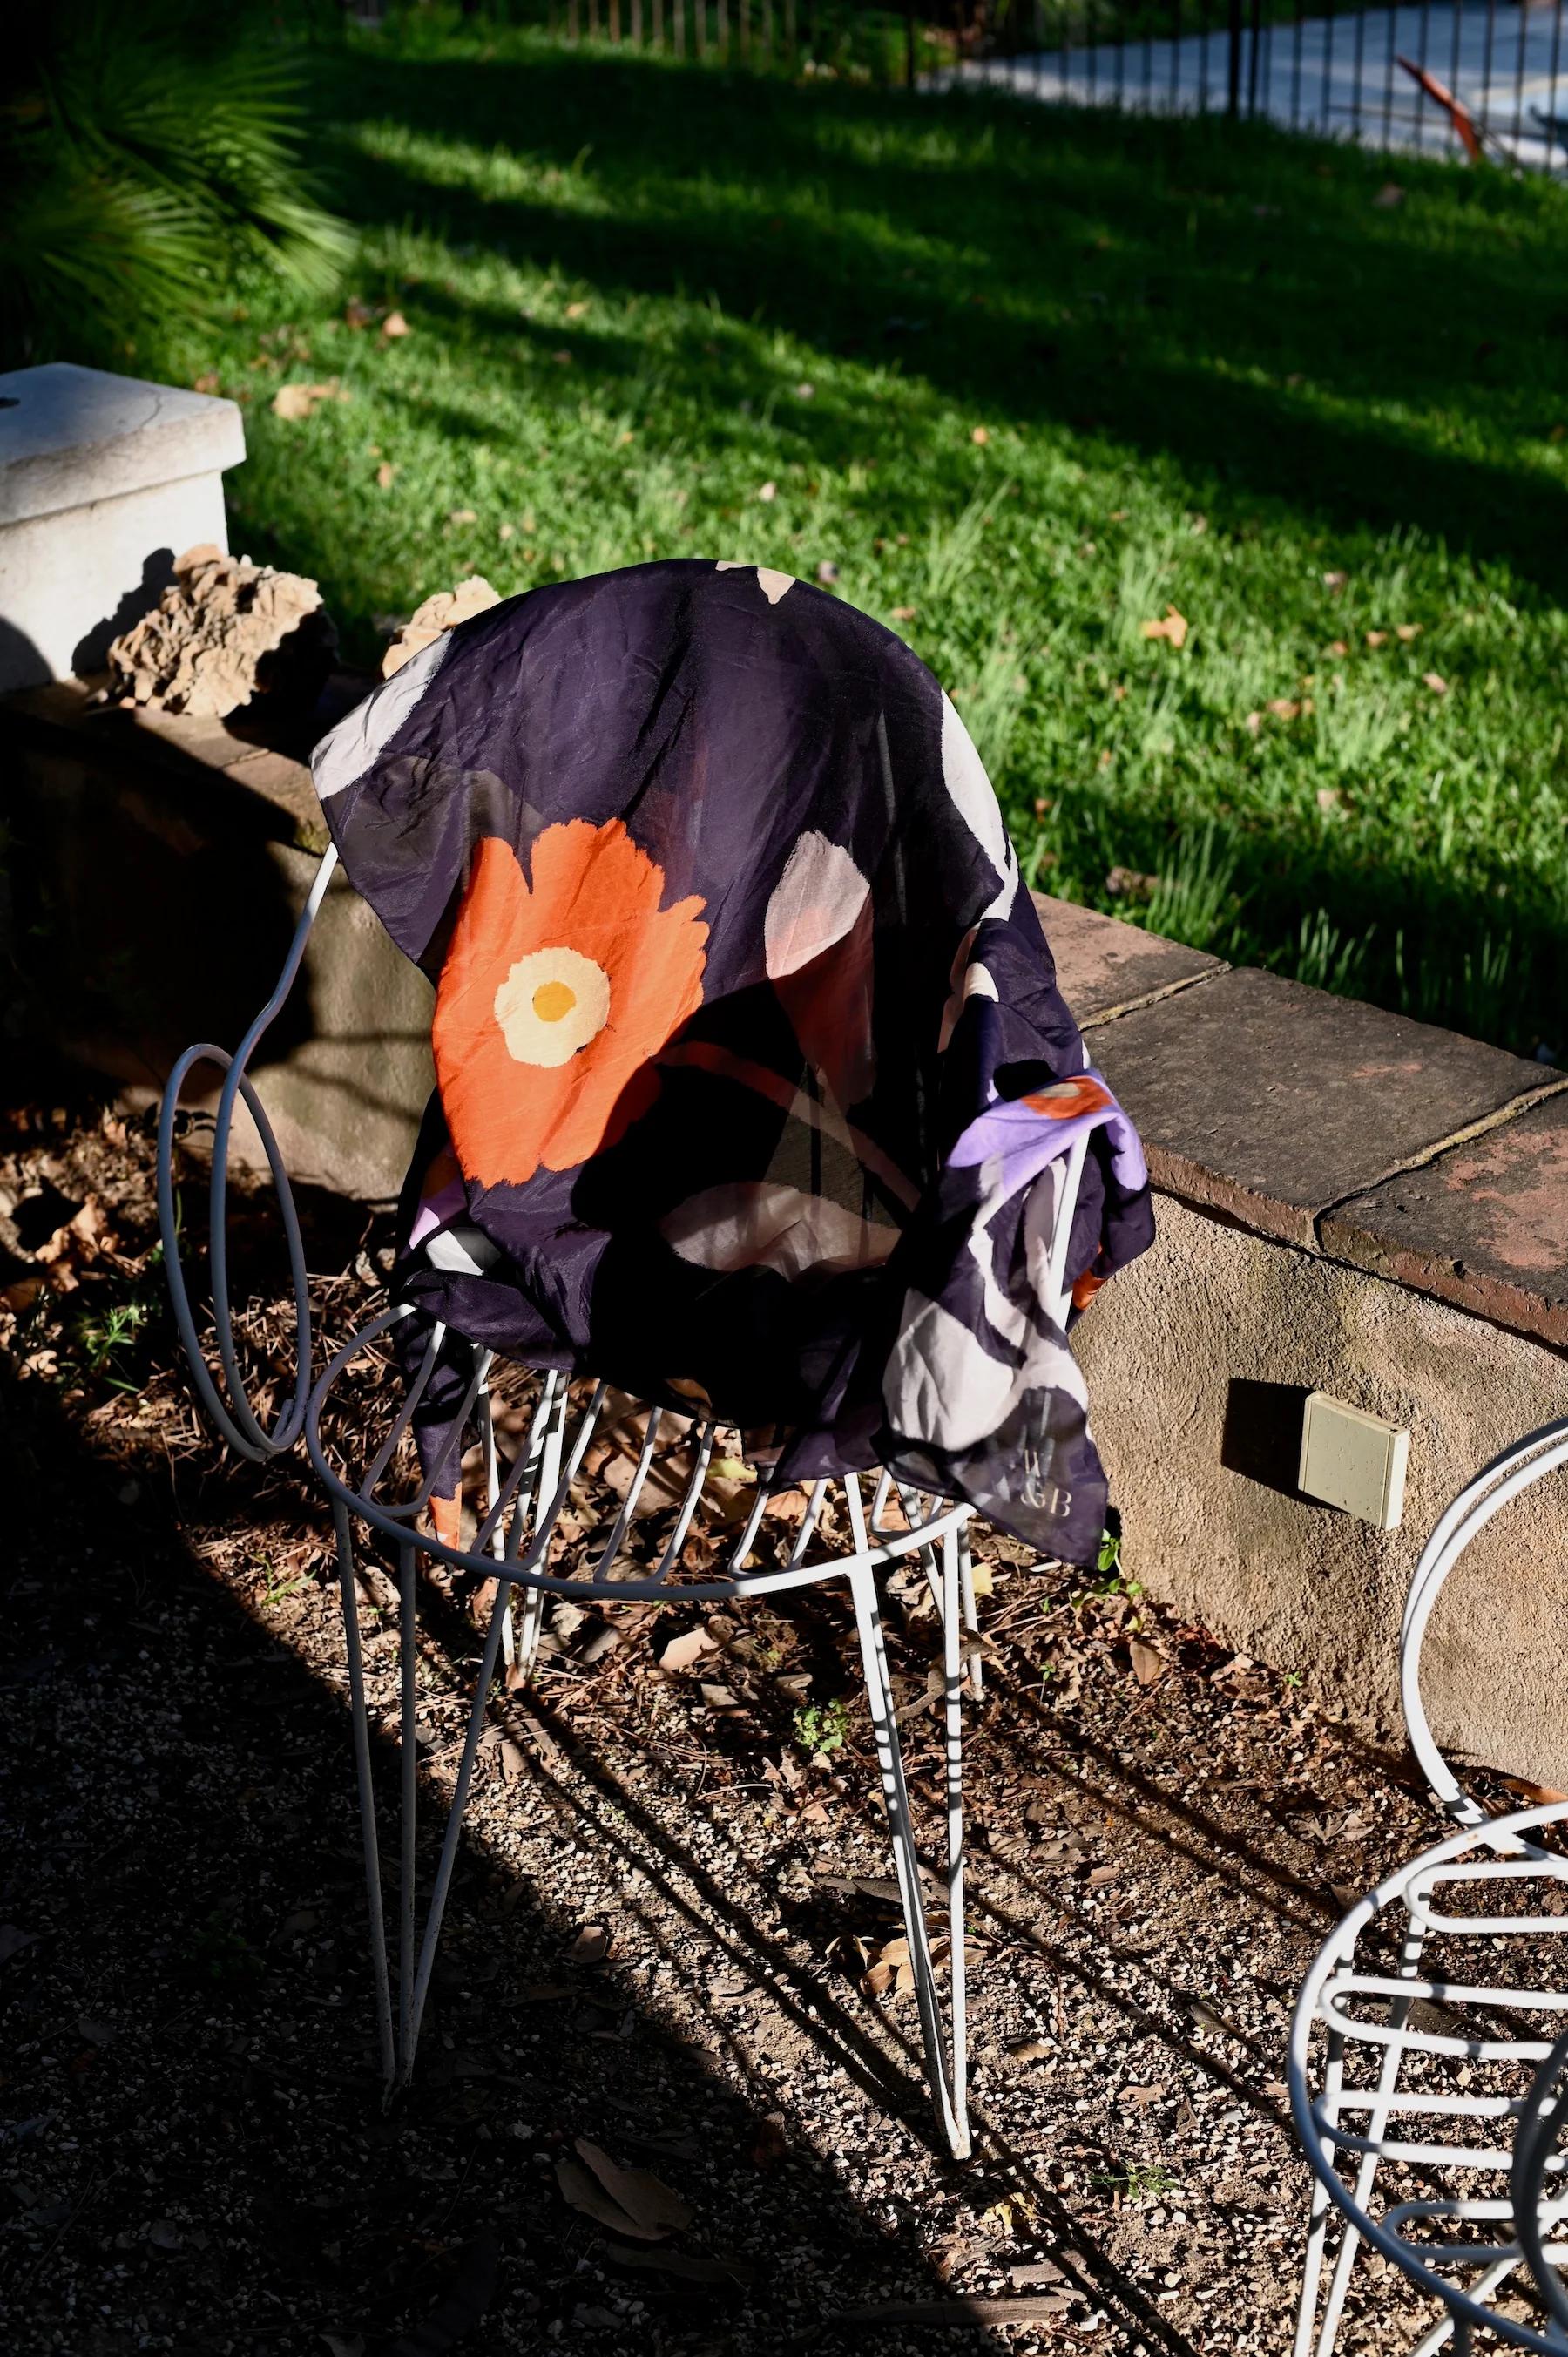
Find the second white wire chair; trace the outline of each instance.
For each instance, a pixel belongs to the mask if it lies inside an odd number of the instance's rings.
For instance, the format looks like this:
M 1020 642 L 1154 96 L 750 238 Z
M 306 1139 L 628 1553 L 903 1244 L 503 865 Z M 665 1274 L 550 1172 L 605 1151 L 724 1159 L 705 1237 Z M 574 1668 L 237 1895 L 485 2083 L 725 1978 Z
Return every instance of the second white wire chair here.
M 1420 1685 L 1423 1646 L 1440 1592 L 1461 1556 L 1498 1512 L 1568 1461 L 1568 1418 L 1529 1435 L 1482 1469 L 1444 1511 L 1422 1554 L 1407 1593 L 1401 1636 L 1401 1692 L 1411 1744 L 1437 1806 L 1462 1829 L 1392 1874 L 1348 1912 L 1321 1948 L 1298 1998 L 1288 2067 L 1292 2108 L 1315 2178 L 1294 2357 L 1331 2357 L 1343 2326 L 1358 2250 L 1366 2243 L 1395 2269 L 1375 2296 L 1381 2309 L 1401 2287 L 1439 2305 L 1410 2347 L 1423 2357 L 1449 2343 L 1466 2351 L 1481 2329 L 1506 2346 L 1568 2352 L 1556 2270 L 1568 2192 L 1554 2144 L 1561 2037 L 1568 2017 L 1568 1856 L 1548 1837 L 1568 1819 L 1568 1803 L 1493 1817 L 1461 1784 L 1433 1736 Z M 1530 1957 L 1524 1977 L 1498 1976 L 1492 1964 L 1496 1955 Z M 1520 2313 L 1520 2287 L 1534 2287 L 1536 2314 Z M 1329 2224 L 1337 2212 L 1343 2226 L 1329 2265 Z
M 969 2156 L 961 1706 L 965 1677 L 979 1691 L 977 1611 L 968 1539 L 969 1506 L 921 1494 L 879 1472 L 869 1505 L 859 1476 L 812 1484 L 787 1551 L 778 1546 L 768 1509 L 779 1494 L 764 1473 L 738 1534 L 701 1568 L 692 1562 L 720 1425 L 700 1417 L 678 1436 L 684 1467 L 654 1562 L 628 1551 L 639 1501 L 658 1460 L 663 1411 L 646 1409 L 636 1461 L 620 1507 L 586 1553 L 563 1544 L 563 1519 L 606 1417 L 607 1389 L 548 1372 L 529 1380 L 525 1430 L 509 1461 L 499 1448 L 492 1399 L 500 1368 L 478 1352 L 461 1407 L 464 1429 L 478 1450 L 484 1480 L 471 1543 L 448 1545 L 419 1524 L 430 1503 L 430 1483 L 409 1472 L 405 1437 L 445 1339 L 437 1324 L 389 1429 L 373 1444 L 359 1427 L 347 1378 L 413 1311 L 395 1305 L 360 1325 L 313 1381 L 309 1291 L 301 1230 L 283 1159 L 247 1067 L 294 984 L 337 857 L 330 850 L 321 864 L 276 987 L 232 1056 L 209 1042 L 189 1048 L 170 1074 L 159 1131 L 158 1179 L 164 1253 L 177 1320 L 198 1394 L 220 1433 L 241 1455 L 259 1462 L 303 1441 L 332 1503 L 346 1646 L 382 2074 L 389 2091 L 411 2073 L 498 1662 L 532 1663 L 546 1599 L 553 1595 L 600 1606 L 651 1598 L 705 1607 L 843 1579 L 853 1604 L 920 2023 L 925 2068 L 940 2128 L 955 2158 Z M 924 1568 L 940 1615 L 945 1744 L 945 1872 L 950 2018 L 945 2031 L 876 1587 L 878 1574 L 913 1555 Z M 494 1585 L 482 1652 L 424 1924 L 417 1914 L 415 1689 L 417 1597 L 424 1564 Z M 289 1399 L 269 1433 L 247 1396 L 230 1295 L 226 1222 L 233 1124 L 242 1103 L 254 1120 L 280 1201 L 298 1336 L 298 1366 Z M 378 1537 L 395 1563 L 400 1644 L 400 1808 L 395 1974 L 389 1955 L 359 1600 L 356 1528 Z M 209 1266 L 213 1335 L 222 1387 L 209 1367 L 183 1275 L 174 1168 L 178 1098 L 190 1071 L 207 1063 L 221 1070 L 210 1167 Z M 1058 1325 L 1068 1318 L 1071 1222 L 1089 1145 L 1081 1136 L 1049 1178 L 1057 1191 L 1047 1300 Z M 512 1590 L 521 1593 L 521 1631 L 513 1633 Z M 365 1461 L 348 1462 L 349 1437 Z

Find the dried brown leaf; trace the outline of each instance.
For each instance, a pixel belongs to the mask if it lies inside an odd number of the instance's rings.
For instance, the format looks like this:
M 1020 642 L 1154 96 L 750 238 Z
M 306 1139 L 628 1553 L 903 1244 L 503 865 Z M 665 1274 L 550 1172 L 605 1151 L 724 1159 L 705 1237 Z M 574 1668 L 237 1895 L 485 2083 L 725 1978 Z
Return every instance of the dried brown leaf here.
M 1129 1641 L 1130 1659 L 1135 1678 L 1141 1686 L 1147 1687 L 1157 1684 L 1165 1673 L 1167 1666 L 1165 1657 L 1158 1649 L 1134 1635 Z
M 668 1672 L 679 1672 L 691 1669 L 703 1654 L 717 1652 L 719 1648 L 704 1626 L 699 1626 L 671 1640 L 658 1656 L 658 1667 Z
M 1188 620 L 1173 606 L 1168 606 L 1164 619 L 1145 620 L 1142 626 L 1142 634 L 1145 640 L 1165 641 L 1177 651 L 1185 645 L 1189 630 Z
M 618 2231 L 633 2234 L 639 2240 L 658 2241 L 671 2233 L 682 2232 L 692 2223 L 692 2211 L 685 2200 L 650 2170 L 623 2168 L 590 2140 L 580 2136 L 575 2141 L 576 2154 L 626 2222 Z

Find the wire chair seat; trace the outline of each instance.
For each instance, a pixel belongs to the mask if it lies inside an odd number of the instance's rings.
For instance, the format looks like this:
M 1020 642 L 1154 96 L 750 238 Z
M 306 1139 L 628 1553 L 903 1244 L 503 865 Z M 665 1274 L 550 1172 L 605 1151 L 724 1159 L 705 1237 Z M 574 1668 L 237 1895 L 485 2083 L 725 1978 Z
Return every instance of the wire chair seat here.
M 657 1407 L 639 1409 L 605 1383 L 546 1372 L 537 1378 L 510 1462 L 500 1443 L 493 1403 L 498 1361 L 480 1353 L 461 1409 L 477 1480 L 472 1539 L 456 1545 L 417 1525 L 430 1491 L 401 1447 L 444 1337 L 437 1326 L 391 1426 L 355 1476 L 344 1464 L 340 1434 L 356 1431 L 351 1415 L 323 1433 L 346 1372 L 408 1314 L 392 1308 L 363 1323 L 330 1358 L 308 1398 L 304 1437 L 334 1510 L 362 1819 L 383 2077 L 392 2087 L 411 2073 L 492 1684 L 502 1654 L 527 1672 L 536 1654 L 545 1603 L 553 1596 L 608 1607 L 649 1599 L 706 1606 L 845 1579 L 851 1590 L 919 2011 L 927 2070 L 939 2120 L 956 2158 L 967 2155 L 961 1700 L 976 1615 L 966 1531 L 972 1509 L 918 1494 L 880 1471 L 868 1506 L 860 1477 L 775 1487 L 764 1474 L 716 1565 L 685 1560 L 695 1539 L 713 1553 L 702 1514 L 719 1465 L 729 1475 L 738 1468 L 714 1450 L 724 1428 L 714 1418 L 685 1419 Z M 943 2036 L 931 1941 L 900 1752 L 875 1583 L 877 1572 L 913 1556 L 924 1570 L 941 1617 L 947 1771 L 947 1878 L 950 2034 Z M 414 1803 L 413 1719 L 415 1599 L 422 1562 L 493 1587 L 466 1732 L 424 1932 L 414 1932 L 412 1830 Z M 395 2021 L 383 1914 L 358 1600 L 355 1524 L 375 1533 L 395 1555 L 402 1640 L 403 1844 Z M 586 1544 L 562 1537 L 568 1505 L 582 1502 L 585 1478 L 610 1413 L 638 1434 L 629 1478 Z M 660 1486 L 651 1563 L 629 1545 L 648 1488 Z M 762 1544 L 770 1507 L 799 1498 L 798 1525 L 785 1543 Z M 849 1543 L 824 1532 L 840 1501 Z M 675 1451 L 658 1454 L 667 1417 L 675 1428 Z M 512 1591 L 521 1592 L 521 1629 L 513 1629 Z
M 1556 2083 L 1568 2041 L 1568 1855 L 1541 1839 L 1568 1824 L 1568 1803 L 1556 1802 L 1458 1832 L 1398 1869 L 1348 1911 L 1324 1943 L 1304 1982 L 1293 2023 L 1289 2071 L 1292 2113 L 1316 2179 L 1297 2352 L 1331 2349 L 1341 2327 L 1353 2262 L 1363 2241 L 1440 2311 L 1417 2326 L 1410 2357 L 1426 2357 L 1447 2343 L 1466 2352 L 1480 2330 L 1502 2345 L 1542 2352 L 1568 2351 L 1559 2266 L 1568 2258 L 1568 2178 L 1555 2147 Z M 1331 2205 L 1345 2220 L 1321 2323 L 1316 2312 Z M 1544 1951 L 1520 1980 L 1498 1965 L 1525 1941 Z
M 1303 1986 L 1293 2030 L 1289 2078 L 1294 2120 L 1315 2176 L 1294 2357 L 1329 2357 L 1338 2341 L 1358 2249 L 1365 2242 L 1444 2312 L 1412 2347 L 1422 2357 L 1451 2342 L 1464 2351 L 1481 2329 L 1507 2346 L 1568 2351 L 1555 2261 L 1568 2253 L 1556 2230 L 1568 2217 L 1568 2186 L 1554 2153 L 1555 2087 L 1568 2038 L 1568 1855 L 1542 1837 L 1568 1820 L 1564 1802 L 1495 1816 L 1463 1786 L 1434 1737 L 1421 1690 L 1421 1659 L 1442 1588 L 1471 1544 L 1499 1512 L 1568 1462 L 1568 1417 L 1528 1434 L 1477 1471 L 1438 1518 L 1410 1579 L 1400 1633 L 1400 1685 L 1408 1737 L 1435 1807 L 1461 1830 L 1397 1870 L 1348 1911 L 1324 1945 Z M 1467 1951 L 1526 1940 L 1543 1943 L 1552 1969 L 1542 1986 L 1494 1986 Z M 1487 2306 L 1523 2279 L 1548 2307 L 1543 2326 Z M 1407 2132 L 1402 2123 L 1494 2124 L 1489 2144 Z M 1391 1940 L 1398 1959 L 1391 1973 L 1363 1961 L 1369 1935 Z M 1423 2027 L 1423 2007 L 1467 2013 L 1478 2027 Z M 1438 1892 L 1493 1899 L 1490 1914 L 1439 1904 Z M 1324 2290 L 1330 2217 L 1336 2208 L 1345 2224 Z M 1541 1885 L 1553 1905 L 1506 1905 Z M 1440 2238 L 1444 2224 L 1467 2230 L 1457 2242 Z M 1491 2072 L 1496 2083 L 1474 2089 L 1477 2070 Z M 1346 2080 L 1358 2062 L 1370 2076 Z

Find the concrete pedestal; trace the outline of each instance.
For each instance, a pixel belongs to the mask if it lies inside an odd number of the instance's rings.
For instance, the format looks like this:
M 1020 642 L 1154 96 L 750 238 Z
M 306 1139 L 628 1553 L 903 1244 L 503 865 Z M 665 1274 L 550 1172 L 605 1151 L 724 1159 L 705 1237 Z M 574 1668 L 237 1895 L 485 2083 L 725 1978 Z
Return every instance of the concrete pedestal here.
M 228 401 L 61 362 L 0 375 L 0 693 L 101 670 L 111 640 L 150 609 L 172 576 L 173 560 L 184 549 L 206 541 L 228 549 L 221 473 L 245 456 L 242 414 Z

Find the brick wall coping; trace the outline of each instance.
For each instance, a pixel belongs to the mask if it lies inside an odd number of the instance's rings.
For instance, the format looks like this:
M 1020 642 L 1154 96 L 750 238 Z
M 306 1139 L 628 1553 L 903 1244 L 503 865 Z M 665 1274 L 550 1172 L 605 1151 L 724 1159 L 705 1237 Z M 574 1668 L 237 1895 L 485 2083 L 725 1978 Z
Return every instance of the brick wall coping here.
M 1036 893 L 1064 994 L 1086 1032 L 1090 1052 L 1141 1129 L 1156 1189 L 1223 1220 L 1460 1306 L 1502 1326 L 1568 1351 L 1568 1075 L 1450 1032 L 1253 969 L 1238 969 L 1112 918 Z M 63 682 L 4 699 L 4 731 L 84 753 L 176 793 L 223 791 L 263 836 L 323 848 L 326 835 L 302 755 L 316 734 L 363 693 L 366 683 L 347 673 L 330 684 L 322 709 L 265 728 L 88 708 L 84 688 Z

